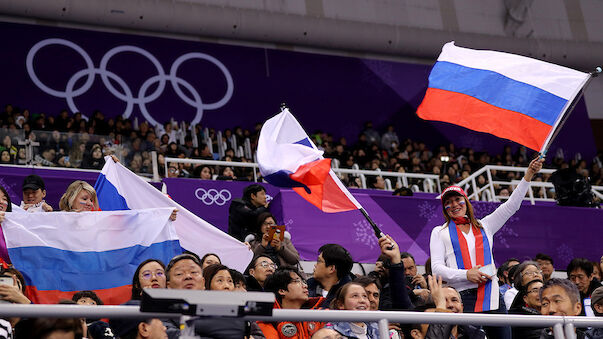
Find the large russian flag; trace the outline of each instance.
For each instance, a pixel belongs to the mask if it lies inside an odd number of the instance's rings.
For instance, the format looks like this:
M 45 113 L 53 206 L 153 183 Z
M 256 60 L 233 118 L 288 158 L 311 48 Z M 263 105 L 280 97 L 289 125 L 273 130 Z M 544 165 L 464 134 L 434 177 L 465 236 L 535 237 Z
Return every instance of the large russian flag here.
M 201 256 L 207 253 L 215 253 L 219 255 L 223 264 L 243 272 L 252 258 L 253 253 L 245 244 L 230 236 L 186 209 L 152 186 L 141 178 L 119 163 L 115 163 L 110 157 L 105 157 L 106 162 L 95 184 L 100 207 L 102 211 L 111 210 L 120 210 L 169 207 L 178 209 L 178 214 L 174 226 L 182 247 Z
M 331 159 L 323 159 L 323 152 L 317 149 L 294 116 L 290 113 L 288 109 L 284 109 L 281 113 L 265 122 L 260 133 L 257 152 L 257 159 L 262 177 L 272 185 L 280 187 L 291 187 L 304 198 L 324 212 L 340 212 L 362 208 L 361 206 L 331 169 Z
M 34 303 L 55 303 L 62 299 L 70 299 L 75 292 L 83 290 L 94 290 L 106 304 L 120 304 L 130 299 L 132 277 L 138 265 L 143 261 L 150 258 L 156 258 L 166 262 L 182 251 L 172 223 L 169 219 L 172 212 L 170 207 L 132 211 L 66 212 L 40 213 L 8 213 L 2 225 L 10 257 L 14 266 L 24 274 L 28 287 L 28 295 Z
M 423 101 L 417 110 L 418 116 L 424 119 L 453 123 L 470 129 L 491 134 L 514 141 L 532 149 L 543 151 L 566 110 L 589 78 L 589 74 L 531 58 L 500 52 L 468 49 L 455 46 L 453 41 L 444 45 L 441 53 L 429 76 L 429 85 Z

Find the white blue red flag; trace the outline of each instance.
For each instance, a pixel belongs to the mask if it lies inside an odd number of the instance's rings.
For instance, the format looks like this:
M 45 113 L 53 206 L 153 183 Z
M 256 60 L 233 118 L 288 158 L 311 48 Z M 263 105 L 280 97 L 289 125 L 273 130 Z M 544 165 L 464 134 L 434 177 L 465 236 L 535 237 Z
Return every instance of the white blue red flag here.
M 157 258 L 165 262 L 182 251 L 170 217 L 172 211 L 171 207 L 131 211 L 64 212 L 42 213 L 8 213 L 2 226 L 6 239 L 9 256 L 14 266 L 20 270 L 26 279 L 29 297 L 35 303 L 56 303 L 61 299 L 70 299 L 75 292 L 83 290 L 94 290 L 106 304 L 120 304 L 130 299 L 132 278 L 137 267 L 141 262 L 149 258 Z
M 418 116 L 427 120 L 443 121 L 511 140 L 535 150 L 544 150 L 571 103 L 590 77 L 588 73 L 580 72 L 569 68 L 522 56 L 494 51 L 468 49 L 455 46 L 453 41 L 444 45 L 441 53 L 429 76 L 429 85 L 423 101 L 417 110 Z
M 288 109 L 284 109 L 281 113 L 266 121 L 261 130 L 258 144 L 257 159 L 262 177 L 272 185 L 280 187 L 290 187 L 308 201 L 325 212 L 339 212 L 360 209 L 360 205 L 331 169 L 331 160 L 322 158 L 323 152 L 317 149 L 294 116 L 290 113 Z
M 253 252 L 243 243 L 223 232 L 219 229 L 197 216 L 180 205 L 119 163 L 112 161 L 110 157 L 106 157 L 106 162 L 95 184 L 95 188 L 101 210 L 120 210 L 169 207 L 178 209 L 177 219 L 173 223 L 179 237 L 182 248 L 202 256 L 207 253 L 215 253 L 219 255 L 223 264 L 243 272 L 253 256 Z

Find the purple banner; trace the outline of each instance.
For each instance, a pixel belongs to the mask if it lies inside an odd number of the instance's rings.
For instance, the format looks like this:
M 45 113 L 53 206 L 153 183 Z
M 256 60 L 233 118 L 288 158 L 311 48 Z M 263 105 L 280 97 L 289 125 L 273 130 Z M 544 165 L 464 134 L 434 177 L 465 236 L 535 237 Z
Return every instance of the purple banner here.
M 67 170 L 56 170 L 45 168 L 44 169 L 37 167 L 30 168 L 6 166 L 0 166 L 0 185 L 6 189 L 12 201 L 15 205 L 19 205 L 23 199 L 22 192 L 22 186 L 24 178 L 29 175 L 34 174 L 38 175 L 44 180 L 46 187 L 46 194 L 45 201 L 52 206 L 54 210 L 59 210 L 59 201 L 61 197 L 65 192 L 70 183 L 76 180 L 83 180 L 94 186 L 99 173 L 94 172 Z
M 526 202 L 522 207 L 495 236 L 493 246 L 496 263 L 500 264 L 511 256 L 522 260 L 533 257 L 539 251 L 553 256 L 557 269 L 564 269 L 572 258 L 582 256 L 596 261 L 600 257 L 598 239 L 591 234 L 596 234 L 603 216 L 603 210 L 574 207 L 560 207 L 553 204 L 533 206 Z M 339 243 L 348 249 L 357 262 L 374 262 L 380 254 L 378 244 L 371 227 L 359 211 L 337 213 L 323 213 L 291 190 L 280 190 L 268 184 L 264 184 L 270 196 L 275 197 L 270 208 L 280 223 L 284 223 L 292 236 L 292 241 L 304 260 L 316 260 L 318 248 L 325 243 Z M 354 195 L 384 232 L 394 236 L 402 251 L 413 253 L 418 264 L 423 264 L 429 256 L 429 240 L 432 228 L 444 223 L 440 200 L 426 194 L 409 197 L 392 197 L 388 191 L 354 190 Z M 224 202 L 228 197 L 235 198 L 242 196 L 242 189 L 250 183 L 237 182 L 207 181 L 188 179 L 165 179 L 169 194 L 175 200 L 201 217 L 223 230 L 227 230 L 229 201 Z M 477 217 L 482 218 L 495 210 L 499 203 L 473 202 Z M 201 201 L 194 192 L 202 193 L 212 191 L 205 197 L 206 202 Z
M 522 207 L 494 237 L 494 257 L 498 265 L 511 256 L 522 260 L 541 252 L 551 255 L 558 269 L 564 269 L 573 257 L 583 257 L 598 261 L 600 245 L 597 236 L 603 216 L 603 210 L 599 209 L 572 207 L 561 207 L 550 203 L 533 206 L 526 202 Z M 315 261 L 318 248 L 323 244 L 331 242 L 343 245 L 352 253 L 354 260 L 362 262 L 374 262 L 379 254 L 376 239 L 370 226 L 359 212 L 323 213 L 291 190 L 281 190 L 268 184 L 263 184 L 272 202 L 270 208 L 280 223 L 284 223 L 291 234 L 294 243 L 303 259 Z M 400 245 L 401 250 L 412 253 L 419 264 L 423 264 L 429 255 L 429 239 L 432 228 L 443 223 L 441 202 L 429 194 L 418 194 L 412 197 L 396 197 L 385 191 L 353 190 L 355 196 L 383 231 L 393 236 Z M 228 229 L 228 209 L 232 199 L 239 198 L 249 182 L 209 181 L 194 179 L 164 179 L 169 195 L 182 206 L 224 231 Z M 38 174 L 44 179 L 47 187 L 47 200 L 56 210 L 61 196 L 72 181 L 79 179 L 94 184 L 98 174 L 93 172 L 56 170 L 36 168 L 20 168 L 0 165 L 0 185 L 5 187 L 14 203 L 18 205 L 22 199 L 21 188 L 24 177 L 30 174 Z M 480 218 L 494 211 L 499 203 L 473 202 L 476 214 Z
M 507 141 L 450 124 L 420 120 L 415 112 L 424 95 L 431 66 L 425 65 L 216 44 L 153 37 L 80 30 L 46 26 L 0 23 L 3 46 L 10 46 L 10 57 L 0 59 L 0 69 L 6 81 L 1 82 L 2 104 L 11 103 L 34 114 L 43 113 L 55 116 L 61 110 L 80 111 L 89 117 L 97 108 L 108 117 L 122 115 L 127 118 L 137 117 L 162 124 L 173 117 L 178 121 L 199 122 L 204 126 L 222 129 L 238 126 L 249 129 L 277 112 L 281 103 L 285 101 L 308 132 L 319 130 L 333 134 L 336 141 L 342 135 L 351 143 L 355 142 L 365 120 L 373 120 L 376 130 L 383 130 L 387 124 L 394 124 L 400 138 L 422 141 L 432 148 L 452 142 L 458 147 L 471 147 L 479 151 L 486 150 L 493 154 L 500 154 Z M 597 153 L 584 102 L 580 102 L 548 153 L 555 154 L 557 147 L 562 147 L 567 157 L 579 152 L 588 160 Z

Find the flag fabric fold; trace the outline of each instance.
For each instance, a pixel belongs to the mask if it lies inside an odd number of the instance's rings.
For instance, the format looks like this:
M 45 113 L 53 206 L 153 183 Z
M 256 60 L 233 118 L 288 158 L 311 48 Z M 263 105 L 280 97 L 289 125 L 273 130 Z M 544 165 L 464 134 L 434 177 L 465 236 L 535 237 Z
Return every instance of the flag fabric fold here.
M 323 152 L 317 149 L 302 127 L 289 110 L 285 109 L 279 114 L 265 122 L 261 130 L 258 144 L 257 159 L 262 177 L 272 185 L 280 187 L 290 187 L 308 201 L 325 212 L 342 212 L 361 208 L 360 205 L 331 169 L 331 159 L 323 159 Z
M 138 265 L 146 259 L 155 258 L 166 262 L 175 255 L 182 253 L 178 238 L 170 218 L 172 208 L 156 208 L 133 211 L 64 212 L 42 213 L 8 213 L 2 227 L 4 231 L 8 252 L 13 264 L 21 271 L 26 279 L 29 297 L 35 303 L 55 303 L 62 299 L 70 299 L 75 292 L 85 290 L 94 290 L 106 304 L 120 304 L 130 299 L 132 278 Z
M 243 243 L 225 233 L 180 205 L 119 163 L 115 163 L 110 157 L 105 157 L 106 162 L 95 185 L 101 210 L 120 210 L 169 207 L 178 209 L 177 219 L 173 223 L 182 248 L 202 256 L 207 253 L 215 253 L 219 255 L 223 264 L 243 272 L 253 256 L 253 252 Z
M 429 76 L 429 85 L 424 98 L 416 113 L 423 119 L 453 123 L 470 129 L 491 134 L 514 141 L 532 149 L 543 151 L 570 104 L 589 78 L 589 74 L 561 66 L 530 58 L 496 51 L 474 50 L 455 46 L 453 41 L 444 45 L 441 53 Z

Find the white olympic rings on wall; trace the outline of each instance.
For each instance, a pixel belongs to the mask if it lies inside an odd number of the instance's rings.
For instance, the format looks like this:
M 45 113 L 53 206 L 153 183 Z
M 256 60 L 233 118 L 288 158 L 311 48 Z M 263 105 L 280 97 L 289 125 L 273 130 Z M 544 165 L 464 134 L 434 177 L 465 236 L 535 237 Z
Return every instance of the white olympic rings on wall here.
M 231 199 L 231 193 L 227 189 L 223 189 L 219 191 L 215 189 L 210 189 L 206 190 L 202 188 L 198 188 L 195 192 L 195 196 L 205 204 L 209 206 L 215 203 L 217 205 L 222 206 Z
M 92 87 L 96 74 L 100 75 L 102 82 L 111 94 L 127 104 L 122 116 L 128 119 L 132 113 L 134 105 L 138 105 L 143 116 L 153 125 L 159 124 L 148 112 L 146 105 L 159 97 L 163 93 L 167 80 L 171 83 L 172 87 L 181 100 L 196 109 L 196 115 L 190 124 L 197 124 L 201 121 L 204 110 L 218 109 L 226 104 L 232 97 L 234 86 L 232 76 L 224 64 L 214 57 L 207 54 L 195 52 L 185 54 L 177 58 L 173 63 L 167 75 L 162 66 L 155 56 L 140 47 L 125 45 L 112 48 L 102 57 L 99 67 L 95 67 L 91 58 L 84 49 L 72 42 L 64 39 L 53 38 L 40 41 L 33 46 L 27 54 L 26 63 L 27 72 L 36 86 L 46 93 L 59 98 L 65 98 L 70 110 L 75 113 L 79 111 L 73 99 L 85 93 Z M 42 48 L 51 45 L 61 45 L 72 49 L 83 57 L 87 67 L 72 75 L 67 83 L 64 91 L 56 90 L 44 84 L 36 75 L 33 64 L 36 53 Z M 227 85 L 226 94 L 219 100 L 212 103 L 204 103 L 198 91 L 188 82 L 176 75 L 181 64 L 191 59 L 201 59 L 214 64 L 224 75 Z M 157 74 L 144 81 L 136 96 L 125 81 L 115 73 L 107 69 L 110 59 L 115 55 L 124 52 L 138 53 L 148 59 L 155 67 Z M 74 88 L 76 83 L 85 76 L 85 83 L 78 88 Z M 147 95 L 148 90 L 154 83 L 158 83 L 157 87 L 151 94 Z M 119 85 L 121 91 L 115 88 L 110 79 Z M 183 91 L 181 85 L 189 92 L 192 98 Z

